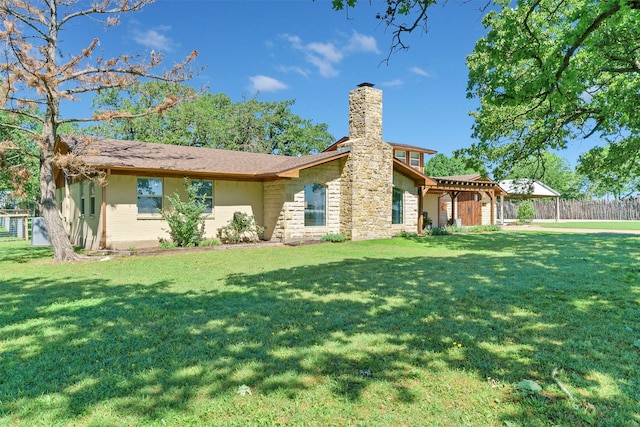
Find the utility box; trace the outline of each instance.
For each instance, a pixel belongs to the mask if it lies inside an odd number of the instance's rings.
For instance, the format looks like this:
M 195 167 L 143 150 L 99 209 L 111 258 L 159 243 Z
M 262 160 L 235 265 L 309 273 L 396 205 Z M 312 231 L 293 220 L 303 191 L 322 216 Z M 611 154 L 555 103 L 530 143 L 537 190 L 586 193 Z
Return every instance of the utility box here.
M 33 217 L 32 220 L 32 243 L 31 241 L 32 246 L 50 246 L 51 244 L 50 240 L 45 224 L 43 217 Z

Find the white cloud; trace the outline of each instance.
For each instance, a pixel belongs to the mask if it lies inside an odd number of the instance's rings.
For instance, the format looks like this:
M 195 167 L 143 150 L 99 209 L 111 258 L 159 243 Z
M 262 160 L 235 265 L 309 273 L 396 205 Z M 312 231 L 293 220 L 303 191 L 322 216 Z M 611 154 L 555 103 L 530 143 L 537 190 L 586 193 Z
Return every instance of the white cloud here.
M 350 41 L 348 45 L 345 49 L 346 52 L 361 53 L 372 53 L 379 54 L 380 52 L 377 46 L 377 43 L 374 37 L 364 35 L 354 31 L 351 37 Z
M 172 28 L 168 26 L 162 26 L 154 29 L 144 30 L 135 30 L 133 36 L 134 41 L 148 48 L 166 52 L 172 51 L 175 44 L 172 39 L 163 34 Z
M 316 67 L 321 76 L 326 77 L 335 77 L 340 73 L 336 69 L 331 61 L 327 60 L 327 58 L 314 55 L 307 55 L 307 61 Z
M 404 84 L 403 80 L 399 79 L 395 79 L 387 82 L 383 82 L 382 84 L 383 86 L 392 87 L 402 86 Z
M 252 89 L 256 91 L 263 92 L 275 92 L 281 90 L 287 89 L 289 87 L 287 85 L 280 81 L 270 77 L 262 75 L 258 75 L 250 77 L 251 85 Z
M 330 62 L 335 63 L 339 62 L 343 59 L 344 55 L 340 52 L 336 46 L 331 43 L 319 43 L 311 43 L 306 46 L 308 50 L 307 54 L 313 53 Z
M 284 33 L 281 37 L 290 43 L 292 48 L 299 51 L 303 54 L 305 61 L 313 65 L 321 76 L 328 78 L 337 76 L 339 72 L 337 68 L 340 63 L 348 56 L 359 53 L 379 53 L 375 39 L 372 37 L 361 34 L 354 31 L 351 37 L 347 40 L 343 39 L 338 42 L 316 42 L 304 43 L 299 36 Z M 293 67 L 286 67 L 290 69 L 296 69 Z M 298 70 L 303 68 L 296 67 Z
M 305 77 L 309 76 L 310 72 L 309 70 L 298 66 L 281 66 L 280 65 L 279 70 L 286 73 L 295 73 L 301 75 Z
M 415 74 L 426 77 L 430 77 L 430 74 L 422 68 L 415 66 L 411 68 L 410 67 L 410 71 Z

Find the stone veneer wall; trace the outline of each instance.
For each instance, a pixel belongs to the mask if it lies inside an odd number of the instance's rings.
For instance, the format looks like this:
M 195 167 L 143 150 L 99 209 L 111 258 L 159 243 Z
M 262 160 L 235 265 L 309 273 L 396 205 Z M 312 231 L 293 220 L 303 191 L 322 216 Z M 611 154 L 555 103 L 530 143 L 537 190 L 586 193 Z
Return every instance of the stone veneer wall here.
M 283 240 L 284 236 L 284 211 L 283 207 L 285 203 L 285 183 L 282 179 L 277 181 L 268 181 L 263 183 L 263 212 L 264 240 Z
M 393 234 L 391 223 L 393 177 L 393 148 L 382 140 L 382 91 L 369 86 L 362 86 L 350 92 L 349 103 L 349 140 L 342 144 L 338 148 L 350 147 L 351 151 L 342 173 L 341 206 L 341 231 L 353 240 L 387 237 Z
M 340 207 L 341 171 L 344 165 L 344 161 L 337 161 L 302 170 L 299 178 L 264 183 L 264 193 L 265 239 L 272 240 L 288 241 L 312 238 L 319 238 L 329 233 L 340 233 Z M 304 227 L 304 213 L 305 207 L 304 186 L 311 183 L 319 183 L 326 186 L 326 225 L 322 226 Z
M 497 223 L 497 213 L 498 209 L 495 205 L 497 200 L 499 196 L 494 196 L 493 202 L 492 201 L 488 194 L 481 193 L 483 203 L 481 211 L 482 213 L 482 225 L 492 225 L 491 210 L 491 202 L 494 203 L 495 208 L 494 209 L 494 213 L 493 224 Z

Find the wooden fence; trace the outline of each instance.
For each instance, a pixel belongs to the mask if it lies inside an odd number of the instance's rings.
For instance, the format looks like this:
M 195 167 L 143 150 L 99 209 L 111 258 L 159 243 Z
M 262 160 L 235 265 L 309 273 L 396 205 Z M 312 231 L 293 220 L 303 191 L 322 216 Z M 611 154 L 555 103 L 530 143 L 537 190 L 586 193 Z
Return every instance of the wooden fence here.
M 572 201 L 559 201 L 560 219 L 565 220 L 640 220 L 640 198 L 634 199 L 622 200 Z M 555 219 L 555 213 L 556 205 L 554 200 L 532 200 L 535 211 L 535 215 L 534 219 Z M 515 219 L 518 204 L 506 199 L 504 209 L 506 219 Z

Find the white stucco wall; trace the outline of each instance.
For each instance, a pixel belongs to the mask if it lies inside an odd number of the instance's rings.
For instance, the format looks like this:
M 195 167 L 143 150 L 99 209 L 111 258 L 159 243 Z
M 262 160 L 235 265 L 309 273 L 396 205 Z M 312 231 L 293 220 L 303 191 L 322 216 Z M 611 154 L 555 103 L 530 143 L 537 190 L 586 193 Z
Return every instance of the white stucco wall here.
M 123 249 L 153 247 L 158 246 L 160 238 L 168 238 L 168 225 L 159 214 L 138 214 L 137 201 L 137 176 L 119 175 L 109 175 L 106 190 L 106 246 L 110 249 Z M 218 229 L 228 224 L 237 210 L 254 216 L 258 224 L 262 224 L 263 214 L 262 182 L 242 182 L 213 180 L 213 213 L 206 216 L 205 225 L 205 237 L 217 237 Z M 66 224 L 69 224 L 69 232 L 73 243 L 91 250 L 98 249 L 101 242 L 102 232 L 101 204 L 102 200 L 102 188 L 96 185 L 96 214 L 92 216 L 89 211 L 89 185 L 85 181 L 85 216 L 80 215 L 80 183 L 69 185 L 69 192 L 59 189 L 59 194 L 62 198 L 62 212 Z M 186 197 L 182 178 L 163 178 L 163 207 L 167 209 L 169 201 L 165 197 L 176 192 Z

